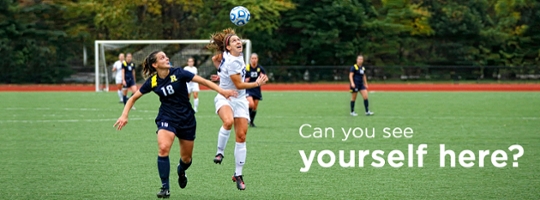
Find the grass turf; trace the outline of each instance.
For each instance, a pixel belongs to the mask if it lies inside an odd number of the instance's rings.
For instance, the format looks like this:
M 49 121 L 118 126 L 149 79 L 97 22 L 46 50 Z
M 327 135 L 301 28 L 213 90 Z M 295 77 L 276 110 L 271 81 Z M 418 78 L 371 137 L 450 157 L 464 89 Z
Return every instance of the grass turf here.
M 216 93 L 205 91 L 200 93 L 200 106 L 197 115 L 198 127 L 192 166 L 187 172 L 189 182 L 185 190 L 177 187 L 175 167 L 180 156 L 177 140 L 171 151 L 171 199 L 207 199 L 540 199 L 540 134 L 540 93 L 511 92 L 380 92 L 370 93 L 370 106 L 375 116 L 349 117 L 349 94 L 344 92 L 264 92 L 255 122 L 258 127 L 249 129 L 247 138 L 247 160 L 244 170 L 247 189 L 239 192 L 231 179 L 234 169 L 234 136 L 229 140 L 223 165 L 214 165 L 212 160 L 216 150 L 217 131 L 222 123 L 214 112 L 213 99 Z M 0 189 L 0 199 L 153 199 L 160 186 L 156 164 L 157 148 L 154 120 L 160 103 L 154 94 L 143 96 L 136 104 L 137 109 L 131 112 L 128 125 L 121 131 L 116 131 L 112 126 L 121 112 L 122 104 L 117 103 L 116 93 L 71 92 L 13 93 L 0 93 L 1 102 L 0 107 Z M 440 167 L 439 144 L 444 144 L 458 155 L 462 150 L 471 150 L 476 156 L 473 167 L 465 168 L 456 161 L 456 167 L 449 167 L 450 157 L 445 158 L 446 167 Z M 336 154 L 335 164 L 327 168 L 319 166 L 317 154 L 308 172 L 299 172 L 304 166 L 299 150 L 306 152 L 328 150 Z M 408 167 L 408 144 L 414 145 L 427 144 L 427 153 L 423 160 L 423 167 L 418 167 L 415 153 L 413 167 Z M 370 164 L 377 161 L 369 155 L 364 158 L 364 167 L 359 167 L 358 150 L 383 150 L 384 167 L 374 167 Z M 365 129 L 376 138 L 348 138 L 345 142 L 341 128 L 347 129 L 357 127 Z M 414 132 L 412 138 L 384 138 L 386 128 L 411 128 Z M 389 166 L 386 155 L 392 150 L 400 150 L 404 155 L 403 167 L 396 168 Z M 496 150 L 501 150 L 508 154 L 507 166 L 500 168 L 492 166 L 491 155 Z M 344 168 L 339 165 L 339 150 L 344 150 L 345 161 L 349 161 L 350 150 L 356 151 L 354 167 Z M 323 131 L 333 129 L 335 134 L 320 138 L 302 138 L 298 130 L 304 124 L 311 124 L 302 129 L 302 134 L 315 136 L 318 127 Z M 519 167 L 512 167 L 514 152 L 507 148 L 515 144 L 521 145 L 525 153 L 518 159 Z M 491 150 L 484 160 L 484 167 L 479 167 L 478 154 L 479 150 Z M 363 113 L 362 101 L 357 101 L 356 108 L 357 113 Z M 323 164 L 330 161 L 330 156 L 321 156 Z

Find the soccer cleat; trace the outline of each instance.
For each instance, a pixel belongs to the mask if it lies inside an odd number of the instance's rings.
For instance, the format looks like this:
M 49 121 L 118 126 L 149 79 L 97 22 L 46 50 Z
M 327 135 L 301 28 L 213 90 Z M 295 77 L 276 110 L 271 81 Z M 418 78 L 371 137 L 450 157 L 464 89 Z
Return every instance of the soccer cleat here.
M 251 127 L 255 127 L 257 126 L 253 123 L 250 123 L 249 126 Z
M 214 159 L 214 163 L 217 164 L 221 164 L 222 161 L 224 157 L 223 154 L 220 153 L 216 155 Z
M 368 116 L 374 115 L 374 112 L 369 111 L 365 113 L 367 117 Z
M 186 175 L 185 172 L 181 174 L 179 174 L 178 182 L 181 189 L 185 188 L 187 184 L 188 180 Z
M 237 176 L 235 175 L 237 174 L 233 175 L 232 180 L 234 182 L 236 182 L 237 188 L 240 190 L 245 190 L 246 187 L 244 182 L 243 179 L 243 175 Z
M 168 188 L 161 188 L 160 192 L 157 193 L 157 197 L 160 198 L 169 198 L 170 196 L 170 192 Z
M 353 112 L 350 113 L 351 116 L 358 116 L 358 114 L 357 113 L 353 111 Z

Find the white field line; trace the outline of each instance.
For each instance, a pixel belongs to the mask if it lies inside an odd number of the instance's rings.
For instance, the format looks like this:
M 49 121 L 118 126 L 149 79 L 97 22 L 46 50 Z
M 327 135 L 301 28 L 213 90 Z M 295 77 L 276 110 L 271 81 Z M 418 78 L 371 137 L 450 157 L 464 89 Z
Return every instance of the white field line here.
M 540 117 L 507 117 L 485 116 L 402 116 L 380 115 L 369 116 L 369 117 L 384 119 L 413 119 L 436 120 L 469 120 L 473 119 L 478 120 L 530 120 L 540 120 Z M 85 118 L 75 119 L 24 119 L 20 120 L 0 119 L 0 123 L 52 123 L 56 122 L 65 123 L 92 122 L 103 122 L 107 121 L 109 122 L 118 120 L 115 118 L 103 118 L 91 119 Z M 331 117 L 342 118 L 349 118 L 353 119 L 365 117 L 365 116 L 352 117 L 345 113 L 336 117 L 335 113 L 330 113 L 333 115 L 320 114 L 322 115 L 308 115 L 304 116 L 292 115 L 276 115 L 272 116 L 266 115 L 260 115 L 260 118 L 271 119 L 323 119 Z M 95 111 L 110 112 L 113 110 L 93 108 L 18 108 L 3 108 L 6 110 L 46 110 L 85 111 Z M 158 110 L 141 110 L 134 110 L 130 113 L 156 113 L 157 115 Z M 214 114 L 206 115 L 201 115 L 200 113 L 195 115 L 198 118 L 218 118 L 218 116 Z M 147 118 L 129 118 L 130 122 L 132 120 L 136 121 L 141 120 L 151 120 L 155 119 L 155 116 Z M 117 109 L 114 112 L 120 113 Z M 54 114 L 49 114 L 50 116 L 54 116 Z

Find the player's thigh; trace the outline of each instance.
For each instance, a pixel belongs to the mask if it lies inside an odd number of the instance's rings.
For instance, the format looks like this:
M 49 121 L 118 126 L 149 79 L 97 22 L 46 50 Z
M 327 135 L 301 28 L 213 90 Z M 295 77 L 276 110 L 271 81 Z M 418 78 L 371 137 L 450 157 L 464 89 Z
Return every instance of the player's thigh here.
M 218 94 L 214 99 L 216 112 L 219 116 L 223 122 L 224 126 L 227 126 L 224 128 L 230 129 L 232 126 L 234 122 L 234 111 L 233 102 L 223 96 Z
M 159 129 L 157 132 L 157 139 L 159 150 L 160 150 L 160 156 L 165 156 L 167 155 L 161 155 L 161 154 L 166 153 L 168 156 L 168 153 L 174 141 L 175 135 L 175 134 L 173 131 L 165 129 Z
M 249 103 L 247 99 L 245 98 L 238 98 L 240 99 L 235 99 L 231 101 L 231 106 L 233 110 L 234 114 L 234 118 L 245 118 L 249 120 L 250 119 L 249 114 Z
M 248 102 L 249 107 L 252 108 L 255 106 L 253 97 L 251 96 L 247 96 L 246 98 Z

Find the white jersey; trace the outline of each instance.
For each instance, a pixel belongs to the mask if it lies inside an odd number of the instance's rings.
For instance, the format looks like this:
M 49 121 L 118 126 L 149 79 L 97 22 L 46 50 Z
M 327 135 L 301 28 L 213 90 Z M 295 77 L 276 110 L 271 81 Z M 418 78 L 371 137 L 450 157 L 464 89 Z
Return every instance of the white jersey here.
M 188 71 L 196 75 L 198 74 L 198 71 L 196 67 L 192 66 L 185 66 L 184 69 L 186 71 Z
M 122 62 L 119 60 L 114 63 L 113 68 L 116 70 L 114 75 L 116 80 L 122 80 L 123 76 L 122 71 Z
M 218 70 L 218 74 L 220 78 L 220 82 L 219 86 L 224 89 L 230 89 L 238 91 L 238 98 L 245 98 L 246 90 L 242 89 L 238 90 L 232 81 L 230 75 L 240 74 L 240 78 L 241 82 L 244 82 L 246 70 L 242 52 L 238 57 L 233 56 L 228 52 L 223 52 L 223 59 Z
M 197 92 L 201 91 L 200 90 L 199 85 L 197 82 L 191 81 L 187 83 L 188 91 L 188 93 Z M 198 71 L 196 67 L 192 66 L 187 66 L 183 68 L 185 69 L 184 70 L 192 73 L 196 75 L 197 75 Z

